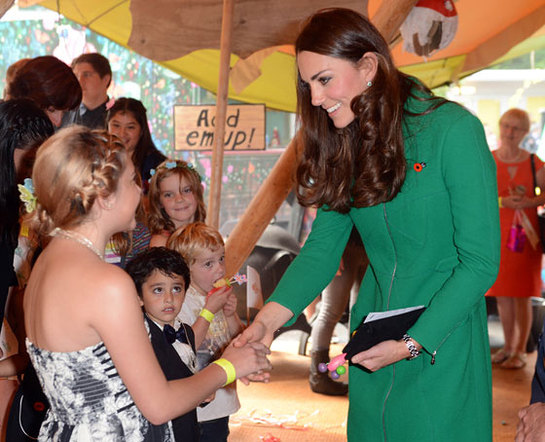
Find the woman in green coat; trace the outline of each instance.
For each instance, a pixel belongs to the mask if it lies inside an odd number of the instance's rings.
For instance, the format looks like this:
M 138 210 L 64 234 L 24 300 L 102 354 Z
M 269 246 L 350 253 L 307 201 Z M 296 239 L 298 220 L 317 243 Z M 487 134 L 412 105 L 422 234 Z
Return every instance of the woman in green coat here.
M 349 372 L 349 398 L 348 441 L 490 441 L 492 437 L 491 371 L 484 294 L 494 281 L 499 267 L 499 226 L 495 168 L 480 121 L 460 105 L 435 97 L 420 83 L 396 70 L 385 41 L 365 17 L 347 9 L 326 9 L 309 18 L 296 43 L 298 74 L 298 109 L 302 125 L 304 152 L 297 173 L 299 202 L 319 207 L 312 231 L 303 248 L 252 325 L 243 334 L 240 342 L 260 340 L 270 344 L 274 330 L 294 317 L 332 280 L 353 225 L 358 229 L 370 260 L 351 318 L 352 331 L 368 313 L 425 305 L 426 309 L 401 340 L 386 340 L 352 357 Z

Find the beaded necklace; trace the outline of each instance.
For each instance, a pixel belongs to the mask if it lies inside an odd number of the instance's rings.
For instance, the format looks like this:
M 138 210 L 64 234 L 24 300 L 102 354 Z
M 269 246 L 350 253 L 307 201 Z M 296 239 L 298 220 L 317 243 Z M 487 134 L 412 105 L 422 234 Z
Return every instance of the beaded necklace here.
M 104 254 L 99 251 L 95 246 L 88 238 L 81 234 L 77 232 L 65 230 L 59 228 L 55 228 L 50 234 L 50 236 L 60 236 L 74 241 L 86 247 L 92 251 L 102 260 L 104 260 Z

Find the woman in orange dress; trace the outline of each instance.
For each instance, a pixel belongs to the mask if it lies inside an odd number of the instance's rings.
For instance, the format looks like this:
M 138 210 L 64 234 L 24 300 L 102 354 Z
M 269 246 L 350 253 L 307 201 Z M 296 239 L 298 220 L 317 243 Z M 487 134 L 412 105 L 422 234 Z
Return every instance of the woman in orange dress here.
M 500 268 L 496 282 L 488 292 L 486 296 L 495 296 L 505 339 L 505 346 L 492 355 L 492 362 L 504 368 L 521 369 L 526 363 L 526 343 L 530 332 L 532 321 L 531 297 L 541 297 L 541 262 L 542 250 L 539 241 L 534 248 L 527 237 L 522 250 L 513 251 L 508 245 L 510 230 L 518 209 L 520 214 L 525 214 L 537 234 L 539 234 L 536 207 L 545 203 L 545 194 L 535 197 L 530 153 L 520 148 L 520 144 L 530 128 L 530 119 L 525 111 L 518 109 L 510 109 L 502 115 L 499 122 L 500 138 L 500 146 L 493 154 L 496 161 L 500 215 L 501 238 L 502 242 Z M 537 185 L 545 190 L 545 174 L 544 163 L 534 155 Z

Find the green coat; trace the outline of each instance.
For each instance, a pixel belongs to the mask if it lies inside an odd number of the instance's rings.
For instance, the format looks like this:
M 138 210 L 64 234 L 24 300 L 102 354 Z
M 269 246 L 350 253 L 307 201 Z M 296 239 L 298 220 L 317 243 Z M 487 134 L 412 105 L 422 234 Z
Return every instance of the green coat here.
M 428 308 L 408 332 L 425 350 L 417 359 L 400 361 L 373 373 L 367 373 L 356 365 L 349 368 L 349 396 L 348 441 L 490 441 L 492 437 L 492 408 L 490 355 L 484 294 L 495 280 L 499 265 L 500 238 L 495 165 L 487 144 L 481 123 L 462 106 L 448 102 L 426 116 L 405 118 L 404 130 L 407 173 L 401 192 L 390 202 L 367 208 L 354 208 L 347 214 L 319 209 L 312 231 L 300 254 L 289 268 L 270 299 L 289 308 L 296 316 L 330 282 L 338 268 L 341 256 L 353 225 L 359 230 L 370 261 L 357 301 L 351 312 L 351 330 L 355 329 L 369 312 L 424 305 Z M 412 100 L 409 109 L 419 112 L 427 106 Z M 414 169 L 415 163 L 426 163 L 420 172 Z

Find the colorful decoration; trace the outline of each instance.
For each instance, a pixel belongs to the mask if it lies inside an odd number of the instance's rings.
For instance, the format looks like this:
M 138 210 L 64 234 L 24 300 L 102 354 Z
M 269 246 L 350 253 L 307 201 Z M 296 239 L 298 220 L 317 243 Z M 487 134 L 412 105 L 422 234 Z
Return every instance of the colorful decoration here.
M 211 296 L 211 295 L 225 286 L 231 287 L 232 283 L 236 283 L 240 285 L 247 282 L 247 276 L 242 274 L 238 273 L 229 278 L 222 278 L 218 280 L 213 284 L 214 288 L 208 292 L 207 297 Z
M 18 184 L 18 188 L 20 195 L 20 199 L 25 205 L 26 212 L 29 213 L 33 212 L 36 208 L 37 200 L 34 192 L 34 188 L 32 180 L 33 179 L 27 178 L 24 181 L 24 185 Z
M 326 373 L 328 370 L 332 379 L 339 379 L 340 376 L 346 373 L 346 367 L 343 365 L 348 361 L 344 358 L 346 357 L 346 353 L 341 353 L 343 354 L 338 355 L 331 359 L 328 364 L 322 363 L 318 364 L 318 370 L 322 373 Z
M 457 13 L 452 0 L 419 0 L 415 5 L 400 28 L 400 31 L 404 41 L 403 45 L 403 49 L 408 52 L 414 53 L 423 57 L 427 57 L 437 50 L 443 49 L 451 43 L 457 31 L 458 19 Z

